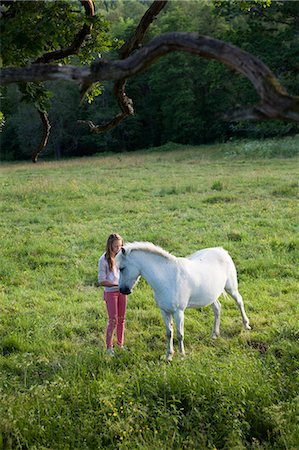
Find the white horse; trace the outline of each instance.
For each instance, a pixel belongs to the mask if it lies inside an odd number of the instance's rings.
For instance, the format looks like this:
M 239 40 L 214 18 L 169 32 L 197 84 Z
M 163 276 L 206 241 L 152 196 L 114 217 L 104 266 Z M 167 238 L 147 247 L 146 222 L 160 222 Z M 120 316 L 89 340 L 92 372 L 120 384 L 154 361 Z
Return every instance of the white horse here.
M 226 292 L 231 295 L 239 307 L 245 329 L 251 329 L 248 318 L 245 312 L 243 301 L 238 289 L 237 275 L 235 266 L 228 252 L 221 248 L 211 248 L 200 250 L 188 257 L 178 258 L 170 254 L 161 248 L 149 242 L 134 242 L 124 246 L 115 258 L 120 271 L 119 290 L 124 294 L 130 294 L 140 275 L 147 281 L 154 291 L 156 301 L 161 311 L 166 328 L 167 344 L 166 360 L 171 361 L 174 352 L 173 345 L 173 333 L 172 316 L 175 320 L 180 354 L 184 355 L 184 312 L 187 307 L 202 307 L 211 304 L 214 314 L 214 324 L 212 337 L 216 339 L 219 335 L 221 305 L 217 297 Z

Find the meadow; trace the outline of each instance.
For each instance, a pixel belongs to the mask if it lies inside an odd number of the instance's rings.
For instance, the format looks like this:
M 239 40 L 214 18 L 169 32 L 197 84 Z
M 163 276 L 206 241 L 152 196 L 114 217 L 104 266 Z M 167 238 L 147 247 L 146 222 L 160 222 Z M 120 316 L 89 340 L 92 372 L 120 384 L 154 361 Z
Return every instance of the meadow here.
M 298 398 L 299 333 L 298 328 L 298 160 L 299 136 L 279 140 L 235 142 L 210 146 L 188 147 L 170 143 L 161 148 L 141 152 L 112 154 L 55 162 L 2 164 L 0 171 L 1 188 L 0 345 L 0 449 L 62 450 L 107 449 L 181 450 L 208 449 L 299 449 Z M 165 363 L 165 329 L 151 289 L 142 279 L 129 298 L 126 325 L 127 352 L 118 352 L 114 359 L 105 354 L 106 313 L 102 288 L 97 287 L 97 262 L 110 232 L 119 232 L 128 241 L 151 241 L 177 256 L 184 256 L 204 247 L 222 246 L 230 252 L 238 269 L 239 286 L 252 327 L 250 332 L 243 329 L 240 315 L 233 300 L 222 298 L 221 337 L 217 340 L 211 340 L 213 316 L 211 307 L 198 310 L 187 310 L 185 316 L 185 347 L 187 355 L 183 360 L 176 352 L 172 364 Z

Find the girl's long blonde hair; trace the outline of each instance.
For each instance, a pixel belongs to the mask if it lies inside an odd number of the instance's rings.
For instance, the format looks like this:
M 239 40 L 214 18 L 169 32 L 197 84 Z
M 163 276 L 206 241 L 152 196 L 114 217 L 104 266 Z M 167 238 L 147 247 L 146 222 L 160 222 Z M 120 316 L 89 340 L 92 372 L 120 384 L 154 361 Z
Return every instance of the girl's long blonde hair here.
M 112 255 L 112 245 L 114 241 L 119 240 L 122 242 L 122 246 L 124 245 L 124 241 L 122 237 L 119 235 L 115 233 L 113 233 L 108 237 L 106 247 L 106 251 L 105 256 L 108 263 L 109 270 L 112 271 L 114 270 L 115 266 L 115 260 L 113 256 Z

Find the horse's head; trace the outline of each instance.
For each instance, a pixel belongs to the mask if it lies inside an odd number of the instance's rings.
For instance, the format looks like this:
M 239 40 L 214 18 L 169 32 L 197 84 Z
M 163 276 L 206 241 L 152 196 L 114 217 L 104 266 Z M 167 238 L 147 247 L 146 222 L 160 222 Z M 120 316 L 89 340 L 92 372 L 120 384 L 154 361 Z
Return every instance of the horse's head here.
M 120 270 L 119 289 L 122 294 L 129 295 L 137 282 L 140 275 L 140 271 L 136 266 L 131 260 L 130 255 L 131 251 L 124 248 L 123 247 L 116 257 L 116 263 Z

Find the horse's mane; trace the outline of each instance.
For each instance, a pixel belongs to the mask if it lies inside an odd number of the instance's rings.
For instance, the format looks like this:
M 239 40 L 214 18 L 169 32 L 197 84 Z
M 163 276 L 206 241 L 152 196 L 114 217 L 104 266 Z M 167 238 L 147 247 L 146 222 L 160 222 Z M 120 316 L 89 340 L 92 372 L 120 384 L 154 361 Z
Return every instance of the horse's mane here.
M 150 242 L 135 242 L 131 243 L 125 244 L 124 248 L 127 253 L 129 253 L 132 251 L 142 251 L 152 253 L 166 258 L 167 259 L 171 260 L 176 259 L 176 257 L 172 255 L 165 250 L 158 246 L 157 246 Z

